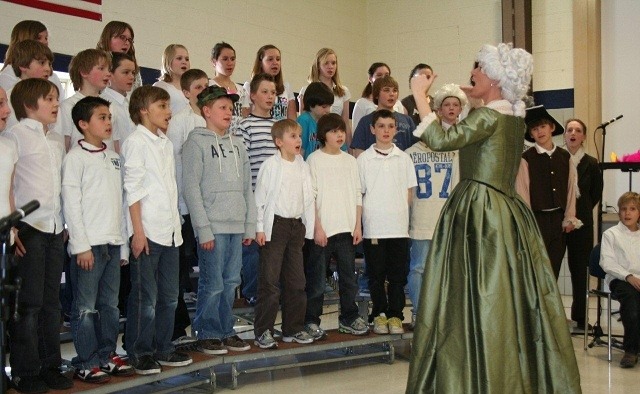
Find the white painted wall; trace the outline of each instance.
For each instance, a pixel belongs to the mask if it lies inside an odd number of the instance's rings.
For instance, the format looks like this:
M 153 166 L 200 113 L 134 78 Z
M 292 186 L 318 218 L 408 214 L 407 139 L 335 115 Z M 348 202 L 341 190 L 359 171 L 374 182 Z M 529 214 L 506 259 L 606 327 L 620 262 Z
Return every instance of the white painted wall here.
M 540 91 L 573 88 L 573 43 L 572 0 L 534 0 L 532 4 L 532 50 L 534 57 L 533 91 Z
M 357 92 L 361 91 L 366 82 L 366 71 L 370 64 L 377 61 L 386 62 L 391 67 L 392 75 L 399 81 L 401 98 L 409 94 L 408 80 L 411 69 L 418 63 L 426 63 L 433 67 L 438 76 L 432 91 L 447 83 L 467 84 L 475 55 L 482 45 L 486 43 L 496 44 L 501 41 L 501 0 L 402 0 L 396 1 L 368 0 L 366 10 L 366 30 L 367 44 L 366 63 L 360 73 L 360 79 Z
M 316 52 L 323 46 L 332 47 L 338 54 L 342 82 L 349 87 L 360 84 L 362 70 L 366 62 L 365 18 L 366 2 L 362 0 L 347 1 L 333 0 L 160 0 L 104 0 L 102 8 L 103 22 L 92 21 L 7 3 L 0 1 L 0 42 L 7 44 L 13 27 L 19 20 L 34 19 L 42 21 L 48 28 L 50 35 L 50 47 L 55 52 L 72 55 L 83 49 L 95 46 L 104 25 L 111 20 L 122 20 L 131 24 L 135 32 L 136 54 L 142 66 L 160 68 L 162 52 L 169 43 L 181 43 L 189 49 L 192 67 L 204 69 L 208 74 L 214 73 L 209 61 L 211 47 L 217 42 L 223 40 L 229 42 L 236 50 L 238 61 L 233 78 L 240 83 L 248 79 L 257 49 L 264 44 L 274 44 L 282 50 L 284 77 L 296 91 L 305 84 L 310 67 Z
M 620 114 L 625 115 L 622 119 L 607 127 L 605 161 L 609 161 L 609 155 L 613 150 L 619 156 L 635 152 L 640 148 L 640 113 L 638 109 L 640 85 L 638 74 L 640 70 L 640 51 L 638 51 L 638 38 L 640 38 L 640 2 L 633 0 L 610 0 L 601 2 L 602 25 L 602 120 L 606 121 Z M 615 207 L 618 197 L 629 189 L 629 174 L 618 171 L 610 170 L 605 173 L 605 186 L 603 200 Z M 640 192 L 640 176 L 637 172 L 633 176 L 633 191 Z

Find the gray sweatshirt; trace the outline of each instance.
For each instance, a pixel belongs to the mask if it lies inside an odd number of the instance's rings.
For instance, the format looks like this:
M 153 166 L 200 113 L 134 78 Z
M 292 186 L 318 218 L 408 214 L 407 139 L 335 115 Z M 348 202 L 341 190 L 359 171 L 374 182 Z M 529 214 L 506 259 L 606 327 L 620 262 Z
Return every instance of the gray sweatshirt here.
M 251 183 L 250 163 L 242 139 L 231 135 L 227 132 L 224 136 L 219 136 L 214 132 L 206 128 L 198 127 L 192 131 L 183 146 L 182 162 L 184 199 L 189 210 L 193 228 L 200 244 L 213 240 L 215 234 L 243 234 L 243 238 L 255 238 L 256 208 Z

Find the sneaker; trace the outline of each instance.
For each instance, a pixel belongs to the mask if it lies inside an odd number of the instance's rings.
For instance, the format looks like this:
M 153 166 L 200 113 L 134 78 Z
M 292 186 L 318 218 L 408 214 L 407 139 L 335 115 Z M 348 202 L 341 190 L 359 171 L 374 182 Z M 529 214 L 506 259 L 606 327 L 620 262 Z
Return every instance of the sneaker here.
M 234 335 L 223 339 L 222 344 L 229 350 L 239 352 L 243 351 L 247 351 L 250 349 L 250 345 L 246 342 L 236 335 Z
M 48 368 L 40 371 L 40 377 L 44 382 L 48 388 L 56 390 L 65 390 L 73 387 L 73 380 L 65 376 L 61 373 L 59 368 Z
M 197 345 L 197 351 L 207 354 L 214 355 L 223 355 L 228 353 L 227 349 L 221 340 L 217 338 L 211 338 L 205 339 L 198 340 Z
M 11 382 L 11 386 L 21 393 L 44 393 L 49 391 L 48 387 L 39 375 L 33 376 L 25 376 L 23 377 L 13 376 Z
M 124 376 L 130 376 L 134 374 L 134 368 L 116 354 L 112 353 L 109 358 L 108 362 L 105 364 L 100 366 L 100 370 L 110 375 L 123 377 Z
M 182 336 L 172 341 L 172 343 L 177 351 L 198 351 L 197 347 L 198 341 L 196 338 L 188 336 Z
M 136 359 L 131 361 L 131 364 L 134 369 L 136 374 L 141 375 L 146 375 L 157 374 L 161 373 L 162 369 L 160 365 L 152 356 L 148 355 L 143 355 Z
M 369 329 L 367 324 L 362 317 L 357 317 L 352 323 L 348 325 L 341 322 L 339 322 L 339 326 L 338 331 L 342 333 L 345 333 L 358 336 L 365 335 L 369 333 Z
M 167 354 L 159 354 L 155 355 L 155 359 L 160 365 L 167 366 L 175 367 L 186 366 L 193 362 L 192 358 L 188 354 L 180 352 L 174 351 Z
M 254 344 L 259 347 L 263 349 L 275 349 L 278 347 L 277 343 L 273 337 L 270 330 L 265 330 L 261 336 L 255 339 Z
M 86 369 L 76 370 L 75 377 L 86 382 L 91 383 L 99 384 L 108 382 L 110 380 L 110 376 L 106 372 L 102 371 L 99 367 L 96 367 L 91 369 Z
M 257 302 L 257 298 L 255 297 L 248 297 L 250 298 L 245 298 L 245 302 L 250 306 L 255 306 Z
M 389 334 L 388 322 L 385 314 L 381 312 L 381 314 L 373 319 L 373 326 L 374 324 L 373 332 L 377 334 Z
M 70 314 L 66 313 L 64 313 L 63 320 L 63 326 L 67 328 L 70 328 L 71 326 L 71 321 L 70 323 L 71 318 Z
M 411 318 L 411 322 L 409 327 L 412 332 L 415 328 L 416 320 L 416 314 L 412 314 Z
M 310 334 L 303 330 L 298 332 L 291 336 L 286 336 L 288 335 L 283 336 L 282 340 L 285 342 L 289 343 L 294 342 L 301 344 L 309 344 L 314 342 L 314 339 Z
M 326 338 L 326 332 L 316 324 L 314 323 L 307 323 L 304 327 L 304 331 L 312 337 L 314 341 L 322 340 L 322 339 Z
M 624 356 L 623 357 L 620 362 L 621 369 L 622 368 L 632 368 L 636 365 L 638 361 L 638 357 L 636 353 L 625 352 Z
M 402 322 L 399 318 L 395 317 L 391 317 L 393 318 L 388 319 L 388 332 L 391 334 L 403 334 L 404 332 Z

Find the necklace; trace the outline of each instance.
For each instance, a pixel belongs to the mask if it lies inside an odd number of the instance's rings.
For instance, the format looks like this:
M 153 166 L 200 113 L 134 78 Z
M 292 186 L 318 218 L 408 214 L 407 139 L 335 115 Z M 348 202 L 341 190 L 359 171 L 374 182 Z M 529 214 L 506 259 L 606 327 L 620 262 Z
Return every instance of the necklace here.
M 83 146 L 81 142 L 86 140 L 82 139 L 77 142 L 82 149 L 91 153 L 98 153 L 102 152 L 106 150 L 107 146 L 103 141 L 100 149 L 90 149 Z

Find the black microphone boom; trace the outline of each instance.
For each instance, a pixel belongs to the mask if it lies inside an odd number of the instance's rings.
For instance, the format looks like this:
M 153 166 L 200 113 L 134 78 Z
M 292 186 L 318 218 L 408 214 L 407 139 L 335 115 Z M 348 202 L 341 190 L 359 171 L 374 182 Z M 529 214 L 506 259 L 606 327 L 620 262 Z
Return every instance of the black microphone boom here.
M 40 207 L 40 203 L 36 200 L 32 200 L 26 204 L 9 215 L 4 217 L 0 219 L 0 233 L 5 231 L 10 228 L 16 225 L 20 220 L 34 211 Z
M 598 129 L 603 128 L 616 121 L 622 118 L 623 116 L 622 114 L 608 121 L 603 123 L 596 128 Z

